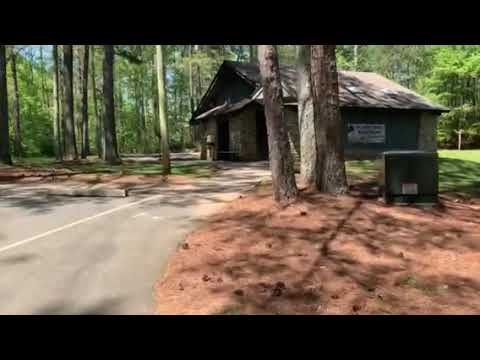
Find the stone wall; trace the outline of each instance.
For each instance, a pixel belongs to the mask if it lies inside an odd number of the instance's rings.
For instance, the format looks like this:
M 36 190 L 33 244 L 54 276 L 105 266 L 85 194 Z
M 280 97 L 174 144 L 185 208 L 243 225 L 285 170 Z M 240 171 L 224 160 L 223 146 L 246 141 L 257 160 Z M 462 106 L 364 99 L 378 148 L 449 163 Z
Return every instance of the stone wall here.
M 239 155 L 239 160 L 244 161 L 253 161 L 258 160 L 260 156 L 257 141 L 257 136 L 256 109 L 252 107 L 232 115 L 230 119 L 230 151 L 236 151 Z M 295 161 L 299 161 L 300 156 L 299 131 L 296 111 L 286 108 L 285 111 L 285 117 L 292 154 Z
M 251 107 L 230 115 L 229 121 L 230 139 L 229 137 L 230 151 L 236 152 L 240 161 L 254 161 L 259 159 L 259 152 L 257 144 L 256 108 Z M 423 113 L 418 124 L 418 150 L 436 151 L 437 147 L 436 134 L 438 116 L 430 113 Z M 285 107 L 285 117 L 292 154 L 295 161 L 298 165 L 300 158 L 300 140 L 297 113 L 295 110 Z M 369 159 L 379 157 L 379 151 L 367 148 L 350 150 L 346 149 L 345 154 L 346 159 Z M 202 139 L 206 139 L 207 135 L 212 135 L 217 144 L 217 127 L 216 118 L 211 118 L 198 127 L 198 132 Z M 206 159 L 205 145 L 203 142 L 201 154 L 202 159 Z M 214 159 L 217 160 L 217 153 L 215 148 Z
M 422 113 L 419 124 L 418 141 L 418 149 L 426 151 L 437 151 L 437 127 L 438 115 L 430 113 Z
M 200 157 L 203 161 L 207 159 L 207 149 L 205 141 L 208 135 L 212 136 L 215 142 L 216 142 L 217 131 L 216 120 L 212 118 L 205 121 L 198 125 L 195 125 L 196 129 L 195 130 L 198 137 L 198 141 L 200 145 Z M 213 160 L 217 159 L 216 148 L 213 154 Z
M 241 154 L 242 160 L 249 161 L 254 161 L 258 159 L 257 134 L 256 115 L 256 111 L 254 107 L 250 107 L 245 111 L 241 113 L 243 118 L 242 137 L 242 150 Z
M 230 134 L 229 143 L 230 148 L 229 151 L 233 151 L 241 154 L 243 146 L 242 145 L 242 136 L 243 120 L 244 120 L 242 116 L 233 116 L 229 122 L 229 130 Z
M 251 107 L 231 115 L 229 128 L 230 132 L 230 151 L 236 151 L 240 161 L 253 161 L 257 160 L 256 122 L 255 113 L 255 108 Z

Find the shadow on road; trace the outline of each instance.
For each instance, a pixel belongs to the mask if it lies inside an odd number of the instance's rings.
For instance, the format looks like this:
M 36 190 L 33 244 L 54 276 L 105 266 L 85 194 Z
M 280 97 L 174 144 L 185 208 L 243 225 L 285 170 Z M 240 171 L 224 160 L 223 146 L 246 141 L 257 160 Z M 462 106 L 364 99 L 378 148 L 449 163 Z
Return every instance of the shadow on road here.
M 180 185 L 172 184 L 159 185 L 155 184 L 148 184 L 126 183 L 122 186 L 133 189 L 129 192 L 130 198 L 140 198 L 158 194 L 163 195 L 161 202 L 167 205 L 182 207 L 189 206 L 194 206 L 200 203 L 209 202 L 219 203 L 227 201 L 224 195 L 244 191 L 269 174 L 267 163 L 235 163 L 219 162 L 217 166 L 219 170 L 216 176 L 209 178 L 193 179 L 188 183 Z M 8 185 L 2 184 L 0 188 L 0 208 L 22 208 L 34 214 L 44 214 L 58 209 L 66 205 L 90 203 L 88 204 L 103 204 L 111 202 L 111 198 L 93 197 L 70 197 L 50 195 L 48 185 Z M 142 207 L 148 207 L 147 203 Z

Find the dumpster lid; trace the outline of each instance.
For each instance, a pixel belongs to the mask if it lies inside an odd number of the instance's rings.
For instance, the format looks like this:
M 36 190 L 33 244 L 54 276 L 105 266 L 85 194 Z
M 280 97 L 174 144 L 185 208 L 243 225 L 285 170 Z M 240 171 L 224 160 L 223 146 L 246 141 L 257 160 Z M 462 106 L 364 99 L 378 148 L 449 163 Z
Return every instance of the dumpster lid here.
M 397 150 L 390 150 L 392 151 L 387 151 L 382 153 L 382 155 L 428 155 L 437 155 L 437 152 L 435 151 L 412 150 L 401 150 L 395 151 Z

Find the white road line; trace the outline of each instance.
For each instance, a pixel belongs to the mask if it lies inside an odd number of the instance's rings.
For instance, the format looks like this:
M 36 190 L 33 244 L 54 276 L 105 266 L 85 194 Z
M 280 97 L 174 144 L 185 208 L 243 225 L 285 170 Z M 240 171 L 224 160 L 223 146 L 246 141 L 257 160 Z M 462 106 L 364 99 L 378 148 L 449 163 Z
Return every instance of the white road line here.
M 138 217 L 144 216 L 147 214 L 144 212 L 137 214 L 131 217 L 133 219 L 137 218 Z
M 157 199 L 162 197 L 164 195 L 157 195 L 147 198 L 143 199 L 136 202 L 125 204 L 120 206 L 100 213 L 77 221 L 71 223 L 43 233 L 0 248 L 0 253 L 4 252 L 6 251 L 48 236 L 59 232 L 73 227 L 87 222 L 113 213 L 122 210 L 144 203 L 150 201 Z

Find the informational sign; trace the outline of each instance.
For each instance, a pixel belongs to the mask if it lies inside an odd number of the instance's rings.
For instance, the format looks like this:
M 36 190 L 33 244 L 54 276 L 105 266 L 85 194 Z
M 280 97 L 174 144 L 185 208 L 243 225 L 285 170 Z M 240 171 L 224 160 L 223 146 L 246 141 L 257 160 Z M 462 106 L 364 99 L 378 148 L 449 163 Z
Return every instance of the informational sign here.
M 403 183 L 402 186 L 402 195 L 418 195 L 418 185 L 415 183 Z
M 358 143 L 366 144 L 373 143 L 385 143 L 385 124 L 348 124 L 348 142 L 353 144 Z

